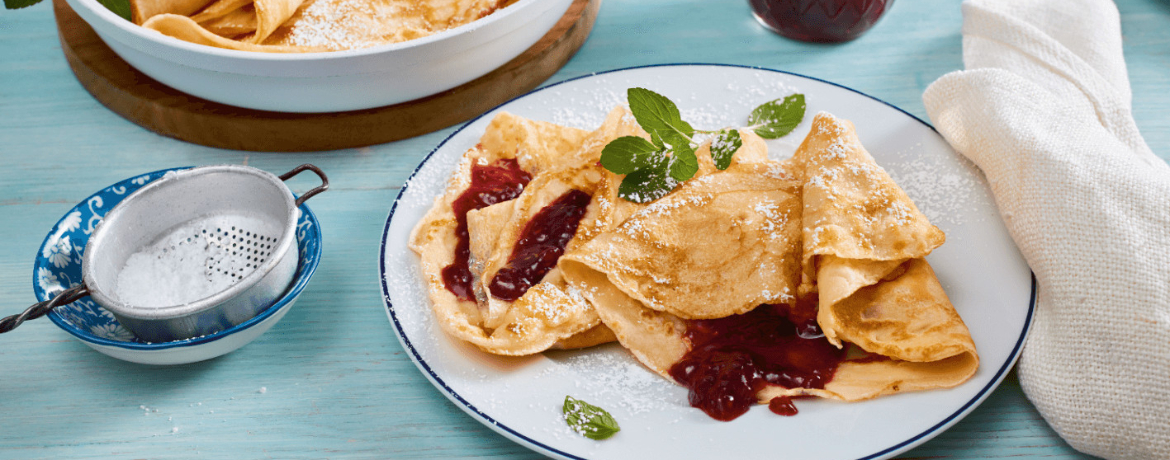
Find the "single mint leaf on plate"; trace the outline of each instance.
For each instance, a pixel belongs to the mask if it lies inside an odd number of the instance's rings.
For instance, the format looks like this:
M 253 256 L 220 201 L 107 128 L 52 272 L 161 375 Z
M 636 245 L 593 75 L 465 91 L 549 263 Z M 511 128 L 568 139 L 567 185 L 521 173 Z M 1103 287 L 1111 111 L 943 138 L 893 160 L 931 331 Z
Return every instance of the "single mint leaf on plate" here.
M 775 139 L 788 134 L 803 120 L 806 108 L 804 94 L 795 94 L 787 97 L 782 100 L 778 99 L 761 105 L 754 109 L 749 117 L 748 122 L 754 129 L 755 133 L 766 139 Z
M 5 8 L 10 10 L 23 8 L 31 6 L 37 4 L 42 0 L 4 0 Z
M 601 408 L 571 397 L 567 395 L 562 410 L 565 419 L 570 428 L 582 435 L 595 440 L 601 440 L 609 438 L 620 430 L 618 423 L 608 412 Z
M 698 172 L 698 162 L 694 150 L 690 148 L 689 144 L 684 144 L 675 147 L 670 158 L 669 169 L 670 177 L 679 182 L 685 181 L 693 177 Z
M 655 145 L 641 137 L 633 136 L 624 136 L 613 140 L 604 147 L 600 160 L 602 167 L 616 174 L 628 174 L 639 168 L 647 166 L 650 160 L 646 158 L 659 150 Z
M 732 129 L 728 129 L 719 132 L 711 141 L 710 150 L 712 159 L 718 170 L 726 170 L 730 165 L 734 154 L 742 145 L 742 140 L 738 130 Z
M 641 168 L 625 176 L 620 185 L 618 191 L 619 197 L 635 203 L 648 203 L 658 199 L 669 193 L 678 185 L 678 181 L 671 177 L 668 171 L 670 160 L 665 157 L 658 157 L 660 160 L 647 167 Z
M 676 134 L 684 136 L 688 139 L 694 134 L 694 129 L 687 123 L 681 119 L 681 115 L 676 105 L 666 97 L 644 88 L 629 88 L 627 92 L 627 98 L 631 111 L 639 125 L 645 130 L 653 135 L 657 134 L 670 143 L 670 134 Z

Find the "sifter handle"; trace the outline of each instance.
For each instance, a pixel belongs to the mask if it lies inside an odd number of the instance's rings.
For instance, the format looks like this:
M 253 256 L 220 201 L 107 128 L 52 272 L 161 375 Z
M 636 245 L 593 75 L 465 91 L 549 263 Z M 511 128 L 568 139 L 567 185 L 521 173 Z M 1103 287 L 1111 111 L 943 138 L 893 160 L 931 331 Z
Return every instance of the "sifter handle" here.
M 8 332 L 14 329 L 26 320 L 35 319 L 43 316 L 56 307 L 74 302 L 82 297 L 89 295 L 89 290 L 83 283 L 61 292 L 52 299 L 34 304 L 20 314 L 8 316 L 0 320 L 0 333 Z
M 310 198 L 322 192 L 326 191 L 329 187 L 329 182 L 327 177 L 321 169 L 311 164 L 303 164 L 278 177 L 283 181 L 287 180 L 306 170 L 310 170 L 316 174 L 322 181 L 322 185 L 310 190 L 296 199 L 295 204 L 298 207 Z

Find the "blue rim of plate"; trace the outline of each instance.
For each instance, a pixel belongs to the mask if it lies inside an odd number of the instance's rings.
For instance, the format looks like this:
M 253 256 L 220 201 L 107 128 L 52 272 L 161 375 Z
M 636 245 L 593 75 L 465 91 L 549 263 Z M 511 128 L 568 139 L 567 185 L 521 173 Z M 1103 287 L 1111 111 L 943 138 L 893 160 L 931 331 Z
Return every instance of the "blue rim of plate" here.
M 293 285 L 272 305 L 252 318 L 229 329 L 199 337 L 183 340 L 154 343 L 115 340 L 98 336 L 77 326 L 55 309 L 46 315 L 57 326 L 80 340 L 93 344 L 142 351 L 149 351 L 192 346 L 212 342 L 256 325 L 275 314 L 297 298 L 315 272 L 321 257 L 322 247 L 320 225 L 315 215 L 305 203 L 298 208 L 303 212 L 297 223 L 298 257 L 298 266 Z M 70 210 L 55 224 L 39 247 L 33 271 L 33 288 L 38 301 L 47 300 L 60 291 L 48 292 L 42 288 L 39 278 L 41 269 L 48 269 L 49 260 L 44 254 L 45 249 L 58 234 L 60 228 L 73 213 L 83 211 L 91 213 L 90 219 L 78 223 L 77 231 L 81 231 L 85 238 L 74 252 L 80 258 L 89 234 L 108 210 L 137 189 L 172 172 L 193 168 L 186 166 L 155 171 L 138 175 L 111 185 L 91 195 Z M 96 308 L 100 308 L 87 295 L 76 302 L 90 302 Z M 88 226 L 84 231 L 80 226 Z M 99 212 L 95 207 L 104 209 Z
M 711 67 L 728 67 L 767 71 L 804 78 L 844 89 L 881 103 L 902 113 L 938 133 L 931 124 L 892 104 L 857 90 L 829 81 L 796 73 L 762 67 L 727 64 L 693 63 L 670 63 L 629 67 L 591 73 L 557 82 L 526 93 L 501 104 L 466 122 L 447 137 L 421 161 L 401 188 L 389 212 L 384 228 L 379 254 L 379 269 L 384 303 L 388 314 L 393 321 L 397 336 L 405 347 L 410 351 L 412 359 L 447 396 L 463 405 L 464 410 L 486 422 L 489 427 L 500 430 L 538 449 L 566 458 L 582 460 L 587 459 L 563 451 L 528 437 L 516 430 L 497 421 L 458 394 L 439 377 L 423 359 L 405 334 L 394 311 L 386 280 L 385 254 L 387 236 L 398 204 L 413 179 L 434 154 L 456 135 L 481 118 L 514 101 L 569 82 L 606 74 L 645 68 L 698 66 Z M 871 460 L 916 445 L 936 435 L 965 416 L 986 398 L 999 385 L 1018 358 L 1024 342 L 1031 328 L 1037 297 L 1038 286 L 1034 273 L 1031 277 L 1031 290 L 1028 309 L 1023 328 L 1008 358 L 984 387 L 956 411 L 925 431 L 882 450 L 859 458 L 856 460 Z

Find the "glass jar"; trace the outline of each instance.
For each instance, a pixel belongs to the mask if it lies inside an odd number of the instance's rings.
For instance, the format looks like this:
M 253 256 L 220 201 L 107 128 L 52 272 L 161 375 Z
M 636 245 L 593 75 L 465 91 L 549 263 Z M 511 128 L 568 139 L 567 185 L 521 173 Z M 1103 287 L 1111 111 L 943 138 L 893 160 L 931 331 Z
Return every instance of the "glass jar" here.
M 754 15 L 761 24 L 783 36 L 802 41 L 828 43 L 843 42 L 855 39 L 873 26 L 883 14 L 887 10 L 892 6 L 894 0 L 749 0 Z

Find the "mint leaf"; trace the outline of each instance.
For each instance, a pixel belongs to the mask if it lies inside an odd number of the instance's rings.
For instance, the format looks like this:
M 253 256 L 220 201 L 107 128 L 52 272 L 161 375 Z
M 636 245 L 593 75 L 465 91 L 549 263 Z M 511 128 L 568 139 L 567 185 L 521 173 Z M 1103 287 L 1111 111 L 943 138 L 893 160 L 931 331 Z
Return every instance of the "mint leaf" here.
M 755 133 L 766 139 L 775 139 L 788 134 L 803 120 L 806 108 L 804 94 L 795 94 L 782 99 L 778 99 L 764 104 L 754 109 L 749 117 L 748 122 L 754 129 Z
M 658 157 L 653 165 L 639 169 L 625 176 L 618 188 L 618 196 L 634 203 L 648 203 L 663 197 L 677 187 L 678 183 L 668 172 L 670 161 L 668 157 Z
M 598 440 L 608 439 L 621 429 L 615 419 L 605 410 L 567 395 L 562 409 L 563 415 L 569 427 L 578 433 L 591 439 Z
M 710 153 L 713 161 L 717 169 L 721 170 L 725 170 L 730 166 L 733 156 L 742 145 L 742 140 L 738 130 L 732 129 L 720 131 L 712 140 L 710 147 Z
M 669 169 L 669 176 L 679 182 L 685 181 L 693 177 L 698 172 L 698 163 L 696 155 L 693 149 L 687 144 L 683 144 L 675 147 L 670 158 Z
M 116 14 L 129 21 L 131 20 L 131 10 L 129 0 L 99 0 L 97 1 Z
M 666 97 L 644 88 L 628 88 L 627 96 L 631 111 L 639 125 L 649 133 L 658 135 L 668 142 L 671 142 L 671 135 L 680 135 L 688 139 L 693 135 L 694 129 L 687 123 L 681 119 L 681 115 L 676 105 Z
M 692 138 L 696 132 L 713 134 L 710 154 L 716 169 L 725 170 L 730 166 L 734 154 L 742 147 L 743 141 L 739 132 L 733 128 L 716 131 L 697 131 L 682 119 L 678 107 L 666 97 L 645 88 L 628 88 L 627 95 L 630 110 L 639 124 L 650 136 L 649 140 L 633 136 L 619 137 L 604 146 L 600 160 L 601 166 L 614 173 L 626 175 L 619 187 L 618 195 L 631 202 L 648 203 L 668 194 L 682 182 L 693 178 L 699 168 Z M 796 94 L 766 103 L 753 110 L 749 117 L 750 126 L 743 129 L 751 129 L 763 138 L 774 139 L 786 135 L 802 122 L 806 108 L 803 94 Z
M 5 8 L 10 10 L 23 8 L 31 6 L 37 4 L 42 0 L 4 0 Z
M 641 167 L 648 165 L 650 155 L 658 150 L 655 145 L 641 137 L 633 136 L 624 136 L 613 140 L 604 147 L 600 160 L 602 167 L 616 174 L 628 174 Z
M 651 139 L 652 143 L 656 148 L 658 150 L 666 150 L 665 142 L 659 134 L 655 132 L 656 133 L 651 133 Z

